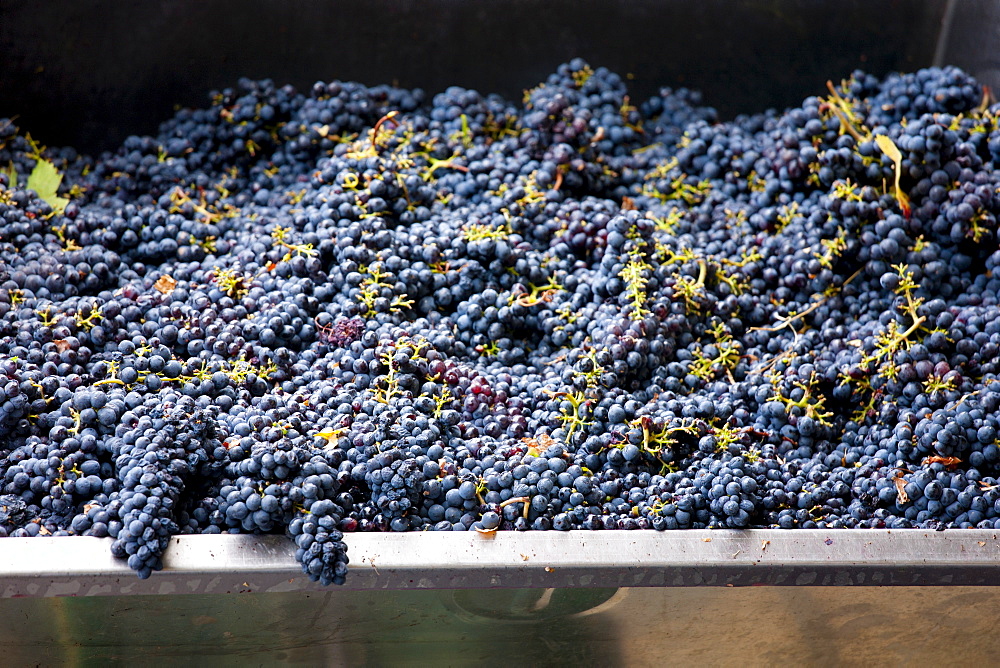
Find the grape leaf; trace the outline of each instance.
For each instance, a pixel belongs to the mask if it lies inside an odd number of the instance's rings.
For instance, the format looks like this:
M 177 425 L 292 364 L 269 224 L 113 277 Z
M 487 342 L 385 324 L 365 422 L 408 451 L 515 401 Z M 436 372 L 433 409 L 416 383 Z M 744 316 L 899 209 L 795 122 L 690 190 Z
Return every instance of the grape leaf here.
M 177 285 L 177 281 L 167 274 L 164 274 L 155 282 L 153 287 L 166 296 L 169 296 L 173 291 Z
M 908 196 L 900 189 L 900 182 L 902 167 L 902 154 L 894 142 L 888 137 L 884 135 L 879 135 L 875 137 L 876 143 L 883 153 L 894 163 L 895 171 L 895 195 L 900 206 L 907 218 L 909 218 L 911 209 Z
M 8 163 L 7 169 L 3 173 L 7 174 L 8 178 L 8 183 L 10 187 L 15 187 L 17 184 L 17 171 L 12 161 Z
M 57 192 L 63 177 L 50 161 L 39 159 L 29 176 L 26 186 L 29 190 L 34 190 L 42 200 L 49 204 L 55 213 L 62 214 L 66 206 L 70 202 L 68 198 L 58 196 Z
M 884 135 L 878 135 L 875 138 L 877 144 L 882 151 L 884 153 L 895 163 L 901 162 L 902 158 L 901 152 L 893 141 L 888 137 Z

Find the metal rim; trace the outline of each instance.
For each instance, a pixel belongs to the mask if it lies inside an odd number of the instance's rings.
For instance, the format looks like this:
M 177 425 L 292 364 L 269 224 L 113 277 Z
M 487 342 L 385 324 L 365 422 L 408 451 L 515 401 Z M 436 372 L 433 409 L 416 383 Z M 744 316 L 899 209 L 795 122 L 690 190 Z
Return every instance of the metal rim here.
M 346 536 L 351 561 L 347 589 L 427 589 L 502 588 L 867 585 L 1000 585 L 1000 531 L 982 530 L 763 530 L 729 530 L 558 532 L 500 532 L 493 534 L 434 532 L 398 534 L 357 533 Z M 124 563 L 111 557 L 108 539 L 80 537 L 3 539 L 0 543 L 0 597 L 94 596 L 102 595 L 269 592 L 324 589 L 306 578 L 295 561 L 293 544 L 283 536 L 222 535 L 175 536 L 164 558 L 164 569 L 141 581 Z

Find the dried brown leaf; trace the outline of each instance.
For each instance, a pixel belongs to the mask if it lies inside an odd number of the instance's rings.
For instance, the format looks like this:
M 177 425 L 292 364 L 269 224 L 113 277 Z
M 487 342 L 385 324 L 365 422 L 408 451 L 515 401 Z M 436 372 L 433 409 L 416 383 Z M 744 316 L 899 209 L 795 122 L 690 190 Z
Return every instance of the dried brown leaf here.
M 177 281 L 170 276 L 171 275 L 164 274 L 155 282 L 153 287 L 164 295 L 170 295 L 176 287 Z
M 962 460 L 956 457 L 931 456 L 925 458 L 922 462 L 923 465 L 928 465 L 938 463 L 942 464 L 947 468 L 952 469 L 956 467 Z
M 905 491 L 906 482 L 900 477 L 893 477 L 892 480 L 897 490 L 897 498 L 900 505 L 909 502 L 909 498 Z

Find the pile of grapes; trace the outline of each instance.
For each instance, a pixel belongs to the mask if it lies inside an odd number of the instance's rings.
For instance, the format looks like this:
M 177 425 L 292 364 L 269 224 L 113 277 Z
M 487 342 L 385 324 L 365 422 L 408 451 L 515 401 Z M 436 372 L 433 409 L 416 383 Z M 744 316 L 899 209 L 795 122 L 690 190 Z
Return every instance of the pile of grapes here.
M 145 578 L 156 568 L 171 535 L 194 533 L 286 533 L 305 572 L 322 583 L 343 583 L 347 561 L 344 533 L 359 531 L 601 530 L 777 527 L 1000 528 L 1000 326 L 997 217 L 1000 212 L 1000 109 L 970 76 L 952 67 L 877 78 L 858 71 L 795 108 L 720 121 L 694 91 L 665 89 L 641 104 L 631 100 L 620 76 L 577 60 L 562 66 L 518 103 L 454 87 L 427 100 L 421 90 L 317 82 L 306 94 L 262 80 L 214 93 L 205 109 L 179 111 L 152 137 L 129 137 L 118 150 L 95 159 L 43 146 L 9 120 L 0 121 L 0 536 L 85 535 L 112 538 L 111 550 Z

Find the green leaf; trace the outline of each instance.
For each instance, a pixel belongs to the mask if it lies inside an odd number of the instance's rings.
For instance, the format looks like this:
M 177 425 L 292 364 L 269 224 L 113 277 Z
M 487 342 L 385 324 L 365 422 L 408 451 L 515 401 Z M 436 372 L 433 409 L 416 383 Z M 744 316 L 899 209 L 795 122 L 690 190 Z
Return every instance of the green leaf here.
M 63 177 L 50 161 L 39 159 L 29 177 L 26 186 L 29 190 L 34 190 L 42 200 L 49 204 L 55 213 L 62 214 L 66 206 L 70 202 L 68 198 L 60 197 L 57 193 Z
M 34 190 L 42 199 L 55 196 L 62 180 L 62 176 L 51 162 L 41 159 L 36 162 L 35 166 L 29 177 L 27 185 L 28 189 Z
M 16 169 L 12 161 L 10 161 L 7 168 L 3 173 L 7 174 L 8 178 L 8 183 L 11 188 L 16 187 L 17 183 L 17 177 L 18 177 Z

